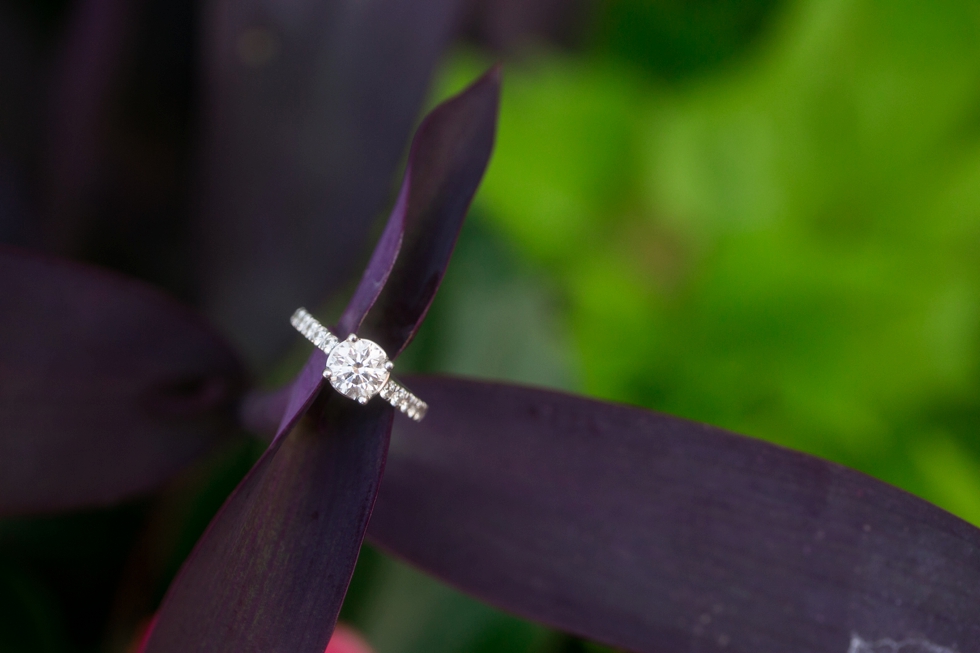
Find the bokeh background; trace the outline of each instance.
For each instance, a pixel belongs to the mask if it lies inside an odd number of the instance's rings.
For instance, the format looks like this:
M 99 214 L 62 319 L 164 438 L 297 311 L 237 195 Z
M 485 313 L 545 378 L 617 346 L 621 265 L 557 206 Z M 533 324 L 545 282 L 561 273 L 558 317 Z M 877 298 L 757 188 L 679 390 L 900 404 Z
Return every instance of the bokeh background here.
M 525 3 L 480 2 L 434 80 L 430 105 L 461 87 L 496 59 L 505 60 L 505 80 L 497 149 L 430 317 L 399 366 L 423 372 L 447 372 L 559 388 L 681 415 L 828 458 L 893 483 L 980 526 L 980 6 L 960 0 L 613 0 Z M 68 517 L 0 521 L 0 651 L 122 651 L 224 495 L 252 460 L 261 445 L 232 447 L 196 468 L 159 499 Z M 494 652 L 569 653 L 601 648 L 500 613 L 366 547 L 341 618 L 361 629 L 380 653 Z M 30 24 L 40 53 L 58 31 L 66 3 L 7 2 L 4 11 Z M 153 278 L 107 242 L 102 261 Z M 191 128 L 178 121 L 156 139 L 184 143 Z M 174 46 L 171 59 L 147 71 L 179 69 L 188 49 Z M 304 354 L 300 350 L 267 380 L 286 378 Z M 194 82 L 178 76 L 167 82 L 186 91 Z M 0 203 L 19 200 L 0 187 Z

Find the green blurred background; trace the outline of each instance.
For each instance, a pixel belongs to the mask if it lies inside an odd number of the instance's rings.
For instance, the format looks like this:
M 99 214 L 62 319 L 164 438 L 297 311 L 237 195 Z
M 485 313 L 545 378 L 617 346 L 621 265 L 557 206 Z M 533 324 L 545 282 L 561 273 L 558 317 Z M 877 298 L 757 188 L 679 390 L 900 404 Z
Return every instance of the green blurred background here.
M 980 85 L 980 7 L 976 3 L 813 0 L 789 3 L 619 1 L 606 6 L 594 44 L 583 51 L 532 50 L 507 63 L 497 149 L 455 259 L 416 358 L 417 367 L 561 387 L 700 420 L 844 463 L 914 492 L 980 525 Z M 486 55 L 467 49 L 451 57 L 440 80 L 439 95 L 455 90 L 485 66 Z
M 497 150 L 430 318 L 408 355 L 415 368 L 551 386 L 676 414 L 825 457 L 894 483 L 980 526 L 980 49 L 980 6 L 973 2 L 888 0 L 839 1 L 613 0 L 597 7 L 581 48 L 563 49 L 532 42 L 507 59 Z M 496 614 L 372 553 L 362 569 L 346 615 L 365 630 L 382 652 L 575 650 L 587 646 Z M 447 59 L 435 97 L 460 89 L 493 59 L 490 53 L 464 46 Z
M 509 42 L 505 56 L 469 41 L 452 49 L 434 85 L 431 103 L 463 87 L 499 56 L 505 57 L 505 82 L 497 149 L 430 317 L 398 366 L 550 386 L 681 415 L 828 458 L 894 483 L 980 526 L 980 63 L 980 5 L 951 0 L 587 0 L 556 0 L 582 13 L 558 38 Z M 0 523 L 0 652 L 125 652 L 210 517 L 263 448 L 254 442 L 200 464 L 158 497 L 102 512 Z M 503 614 L 365 546 L 341 618 L 362 630 L 380 653 L 583 653 L 601 648 Z M 294 359 L 279 372 L 285 377 L 309 350 L 298 342 Z

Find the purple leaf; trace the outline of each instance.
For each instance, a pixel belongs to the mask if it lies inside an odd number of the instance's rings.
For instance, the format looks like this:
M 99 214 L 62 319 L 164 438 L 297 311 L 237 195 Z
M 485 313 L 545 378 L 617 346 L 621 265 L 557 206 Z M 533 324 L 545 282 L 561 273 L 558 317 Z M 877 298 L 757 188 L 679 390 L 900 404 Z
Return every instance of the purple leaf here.
M 239 421 L 244 428 L 254 434 L 265 436 L 271 441 L 277 433 L 284 414 L 291 401 L 294 391 L 295 379 L 293 382 L 274 390 L 252 390 L 246 393 L 241 402 L 239 413 Z M 316 390 L 319 389 L 320 380 L 316 380 Z
M 378 399 L 364 408 L 332 392 L 315 399 L 323 382 L 324 354 L 316 349 L 288 391 L 256 396 L 242 411 L 248 423 L 269 428 L 281 412 L 277 435 L 267 452 L 222 508 L 170 589 L 147 647 L 148 653 L 196 651 L 255 652 L 273 650 L 318 653 L 326 647 L 350 579 L 383 470 L 394 409 Z M 488 160 L 492 146 L 499 87 L 499 72 L 496 68 L 460 96 L 436 109 L 423 123 L 413 145 L 402 193 L 361 283 L 337 330 L 343 335 L 358 324 L 383 287 L 397 255 L 405 224 L 412 226 L 408 265 L 395 268 L 398 289 L 413 293 L 414 303 L 400 313 L 381 313 L 397 320 L 391 326 L 414 330 L 423 317 L 444 270 L 462 220 Z
M 551 392 L 445 378 L 414 378 L 409 382 L 432 406 L 421 425 L 399 419 L 369 535 L 375 542 L 461 589 L 505 609 L 570 632 L 633 651 L 664 653 L 723 650 L 750 653 L 854 653 L 853 642 L 915 641 L 964 653 L 980 651 L 980 530 L 907 493 L 841 466 L 714 428 L 650 412 Z
M 202 231 L 203 300 L 211 316 L 237 340 L 251 361 L 263 366 L 275 360 L 293 336 L 287 317 L 300 305 L 315 306 L 351 278 L 373 221 L 388 199 L 390 184 L 425 93 L 432 70 L 454 28 L 460 0 L 344 0 L 337 2 L 251 0 L 246 2 L 214 2 L 205 20 L 207 106 Z
M 146 649 L 147 653 L 265 653 L 273 650 L 294 653 L 322 653 L 328 643 L 351 576 L 382 473 L 394 409 L 378 400 L 363 407 L 335 393 L 327 393 L 303 416 L 287 436 L 277 439 L 222 507 L 168 591 Z
M 320 349 L 314 349 L 301 371 L 289 384 L 272 391 L 254 390 L 250 392 L 243 398 L 239 416 L 243 426 L 255 434 L 273 440 L 277 440 L 290 431 L 298 420 L 312 404 L 325 382 L 323 375 L 327 357 Z
M 462 93 L 438 106 L 423 120 L 412 143 L 402 187 L 388 222 L 359 285 L 339 321 L 335 333 L 341 338 L 358 331 L 366 313 L 372 320 L 367 330 L 394 359 L 411 338 L 425 315 L 444 274 L 463 220 L 489 159 L 493 144 L 500 89 L 500 69 L 494 67 Z M 321 386 L 325 358 L 315 350 L 303 371 L 289 388 L 270 393 L 258 392 L 250 394 L 243 403 L 243 422 L 256 433 L 288 432 L 290 425 L 312 400 Z M 409 245 L 398 255 L 407 229 Z M 367 313 L 381 296 L 381 302 L 377 309 Z
M 146 285 L 98 269 L 0 247 L 0 513 L 9 514 L 103 505 L 152 489 L 210 446 L 233 427 L 232 405 L 241 387 L 241 370 L 231 350 L 193 314 Z
M 324 382 L 323 374 L 326 363 L 326 354 L 318 349 L 314 349 L 304 366 L 290 386 L 289 397 L 275 433 L 275 438 L 279 439 L 292 430 L 293 426 L 312 404 Z
M 405 232 L 407 211 L 412 188 L 412 166 L 418 154 L 418 138 L 413 142 L 400 192 L 382 234 L 374 250 L 359 284 L 339 320 L 334 331 L 339 339 L 345 339 L 349 334 L 357 332 L 363 320 L 380 295 L 398 258 Z M 432 118 L 431 113 L 426 121 Z
M 463 92 L 434 109 L 420 126 L 413 141 L 406 173 L 405 231 L 404 242 L 393 270 L 382 288 L 362 283 L 359 292 L 373 293 L 377 300 L 365 321 L 365 335 L 376 340 L 394 359 L 411 340 L 425 316 L 443 277 L 463 221 L 488 163 L 494 143 L 499 102 L 501 75 L 500 66 L 495 66 Z M 344 326 L 353 328 L 360 321 L 345 314 Z M 371 304 L 356 297 L 350 305 L 359 309 Z M 372 265 L 391 265 L 392 261 L 386 258 L 379 261 L 372 260 Z M 364 276 L 381 278 L 381 274 L 369 268 Z

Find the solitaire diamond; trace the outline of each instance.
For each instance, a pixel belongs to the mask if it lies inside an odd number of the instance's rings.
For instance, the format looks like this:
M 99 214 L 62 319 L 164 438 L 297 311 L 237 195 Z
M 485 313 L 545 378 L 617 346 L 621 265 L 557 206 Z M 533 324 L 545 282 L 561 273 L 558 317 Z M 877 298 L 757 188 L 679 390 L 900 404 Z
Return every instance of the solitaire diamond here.
M 337 337 L 312 316 L 307 310 L 301 307 L 295 311 L 290 320 L 295 328 L 327 355 L 327 362 L 323 375 L 337 391 L 349 398 L 365 404 L 376 394 L 413 420 L 421 422 L 429 406 L 389 376 L 393 365 L 381 347 L 369 340 L 361 340 L 353 333 L 342 343 Z
M 336 345 L 329 354 L 324 375 L 338 392 L 361 403 L 365 403 L 382 389 L 388 380 L 390 367 L 389 359 L 382 348 L 370 340 L 350 338 Z

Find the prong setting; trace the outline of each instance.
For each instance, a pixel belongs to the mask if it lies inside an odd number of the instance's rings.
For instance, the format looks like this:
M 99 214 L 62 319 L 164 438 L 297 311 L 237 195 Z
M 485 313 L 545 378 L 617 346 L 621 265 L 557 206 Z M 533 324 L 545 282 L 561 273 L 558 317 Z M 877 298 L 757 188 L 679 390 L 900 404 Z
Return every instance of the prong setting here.
M 351 336 L 336 346 L 327 357 L 326 368 L 331 372 L 330 383 L 337 391 L 354 400 L 368 400 L 377 394 L 390 377 L 390 372 L 385 366 L 389 359 L 381 347 L 369 340 Z
M 393 363 L 381 347 L 370 340 L 358 338 L 357 334 L 349 334 L 345 340 L 341 341 L 304 309 L 300 308 L 295 312 L 290 321 L 295 328 L 315 345 L 327 354 L 327 361 L 322 375 L 338 392 L 362 405 L 367 404 L 376 394 L 413 420 L 420 421 L 425 415 L 429 405 L 390 378 Z

